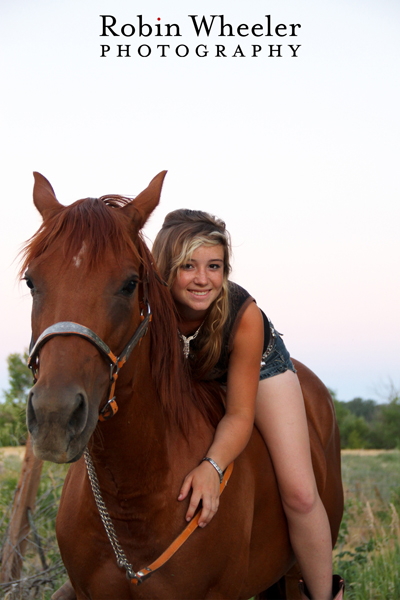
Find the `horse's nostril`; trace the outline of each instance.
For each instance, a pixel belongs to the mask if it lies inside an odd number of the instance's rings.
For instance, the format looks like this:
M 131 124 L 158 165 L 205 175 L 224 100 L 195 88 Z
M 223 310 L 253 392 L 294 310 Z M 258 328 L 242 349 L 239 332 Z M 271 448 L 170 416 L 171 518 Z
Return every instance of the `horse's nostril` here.
M 29 394 L 27 405 L 27 426 L 30 433 L 32 434 L 37 427 L 37 420 L 32 401 L 33 396 L 33 392 L 32 390 Z
M 75 408 L 69 420 L 68 424 L 68 428 L 76 435 L 82 432 L 86 425 L 88 414 L 88 409 L 86 400 L 83 394 L 77 393 L 75 400 Z

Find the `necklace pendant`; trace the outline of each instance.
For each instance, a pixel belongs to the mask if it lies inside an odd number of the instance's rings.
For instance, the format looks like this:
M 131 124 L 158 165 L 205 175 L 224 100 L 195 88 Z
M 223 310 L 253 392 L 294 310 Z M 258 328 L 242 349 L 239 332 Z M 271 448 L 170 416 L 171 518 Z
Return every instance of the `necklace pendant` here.
M 183 352 L 185 359 L 187 359 L 189 355 L 190 345 L 190 340 L 186 338 L 183 340 L 184 342 Z
M 178 332 L 179 336 L 183 342 L 184 346 L 183 347 L 183 353 L 186 360 L 189 356 L 190 348 L 190 342 L 196 338 L 201 328 L 202 324 L 202 322 L 195 333 L 191 336 L 186 337 L 186 336 L 181 333 L 178 328 Z

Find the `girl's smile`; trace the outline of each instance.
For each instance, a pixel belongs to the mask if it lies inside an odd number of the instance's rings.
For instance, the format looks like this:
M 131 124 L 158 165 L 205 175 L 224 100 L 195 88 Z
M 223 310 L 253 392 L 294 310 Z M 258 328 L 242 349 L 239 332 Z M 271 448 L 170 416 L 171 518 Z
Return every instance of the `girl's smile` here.
M 202 245 L 194 251 L 190 260 L 189 260 L 178 269 L 177 275 L 171 288 L 171 292 L 181 316 L 184 320 L 195 320 L 203 317 L 211 305 L 219 296 L 222 290 L 224 271 L 224 250 L 221 244 L 211 246 Z

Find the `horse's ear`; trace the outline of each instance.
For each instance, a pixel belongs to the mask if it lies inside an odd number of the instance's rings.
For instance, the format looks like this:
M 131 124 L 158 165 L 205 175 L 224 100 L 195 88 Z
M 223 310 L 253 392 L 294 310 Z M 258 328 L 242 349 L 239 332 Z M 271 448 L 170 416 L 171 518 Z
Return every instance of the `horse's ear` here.
M 143 227 L 151 214 L 159 203 L 162 186 L 167 170 L 161 172 L 153 178 L 148 187 L 144 190 L 134 199 L 132 203 L 125 206 L 122 210 L 132 218 L 132 224 L 137 232 Z
M 49 213 L 61 209 L 62 205 L 57 200 L 53 189 L 48 180 L 38 172 L 33 172 L 35 183 L 34 184 L 33 197 L 34 203 L 41 215 L 43 219 L 47 217 Z

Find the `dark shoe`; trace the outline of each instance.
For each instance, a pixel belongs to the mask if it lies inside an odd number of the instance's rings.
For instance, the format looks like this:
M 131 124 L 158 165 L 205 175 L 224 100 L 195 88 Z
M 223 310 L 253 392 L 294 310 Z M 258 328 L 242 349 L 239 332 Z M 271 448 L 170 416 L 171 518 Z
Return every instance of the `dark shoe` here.
M 343 600 L 345 587 L 344 580 L 338 575 L 334 575 L 333 577 L 332 590 L 333 600 Z M 300 580 L 299 585 L 299 589 L 301 593 L 302 600 L 311 600 L 308 590 L 303 580 Z

